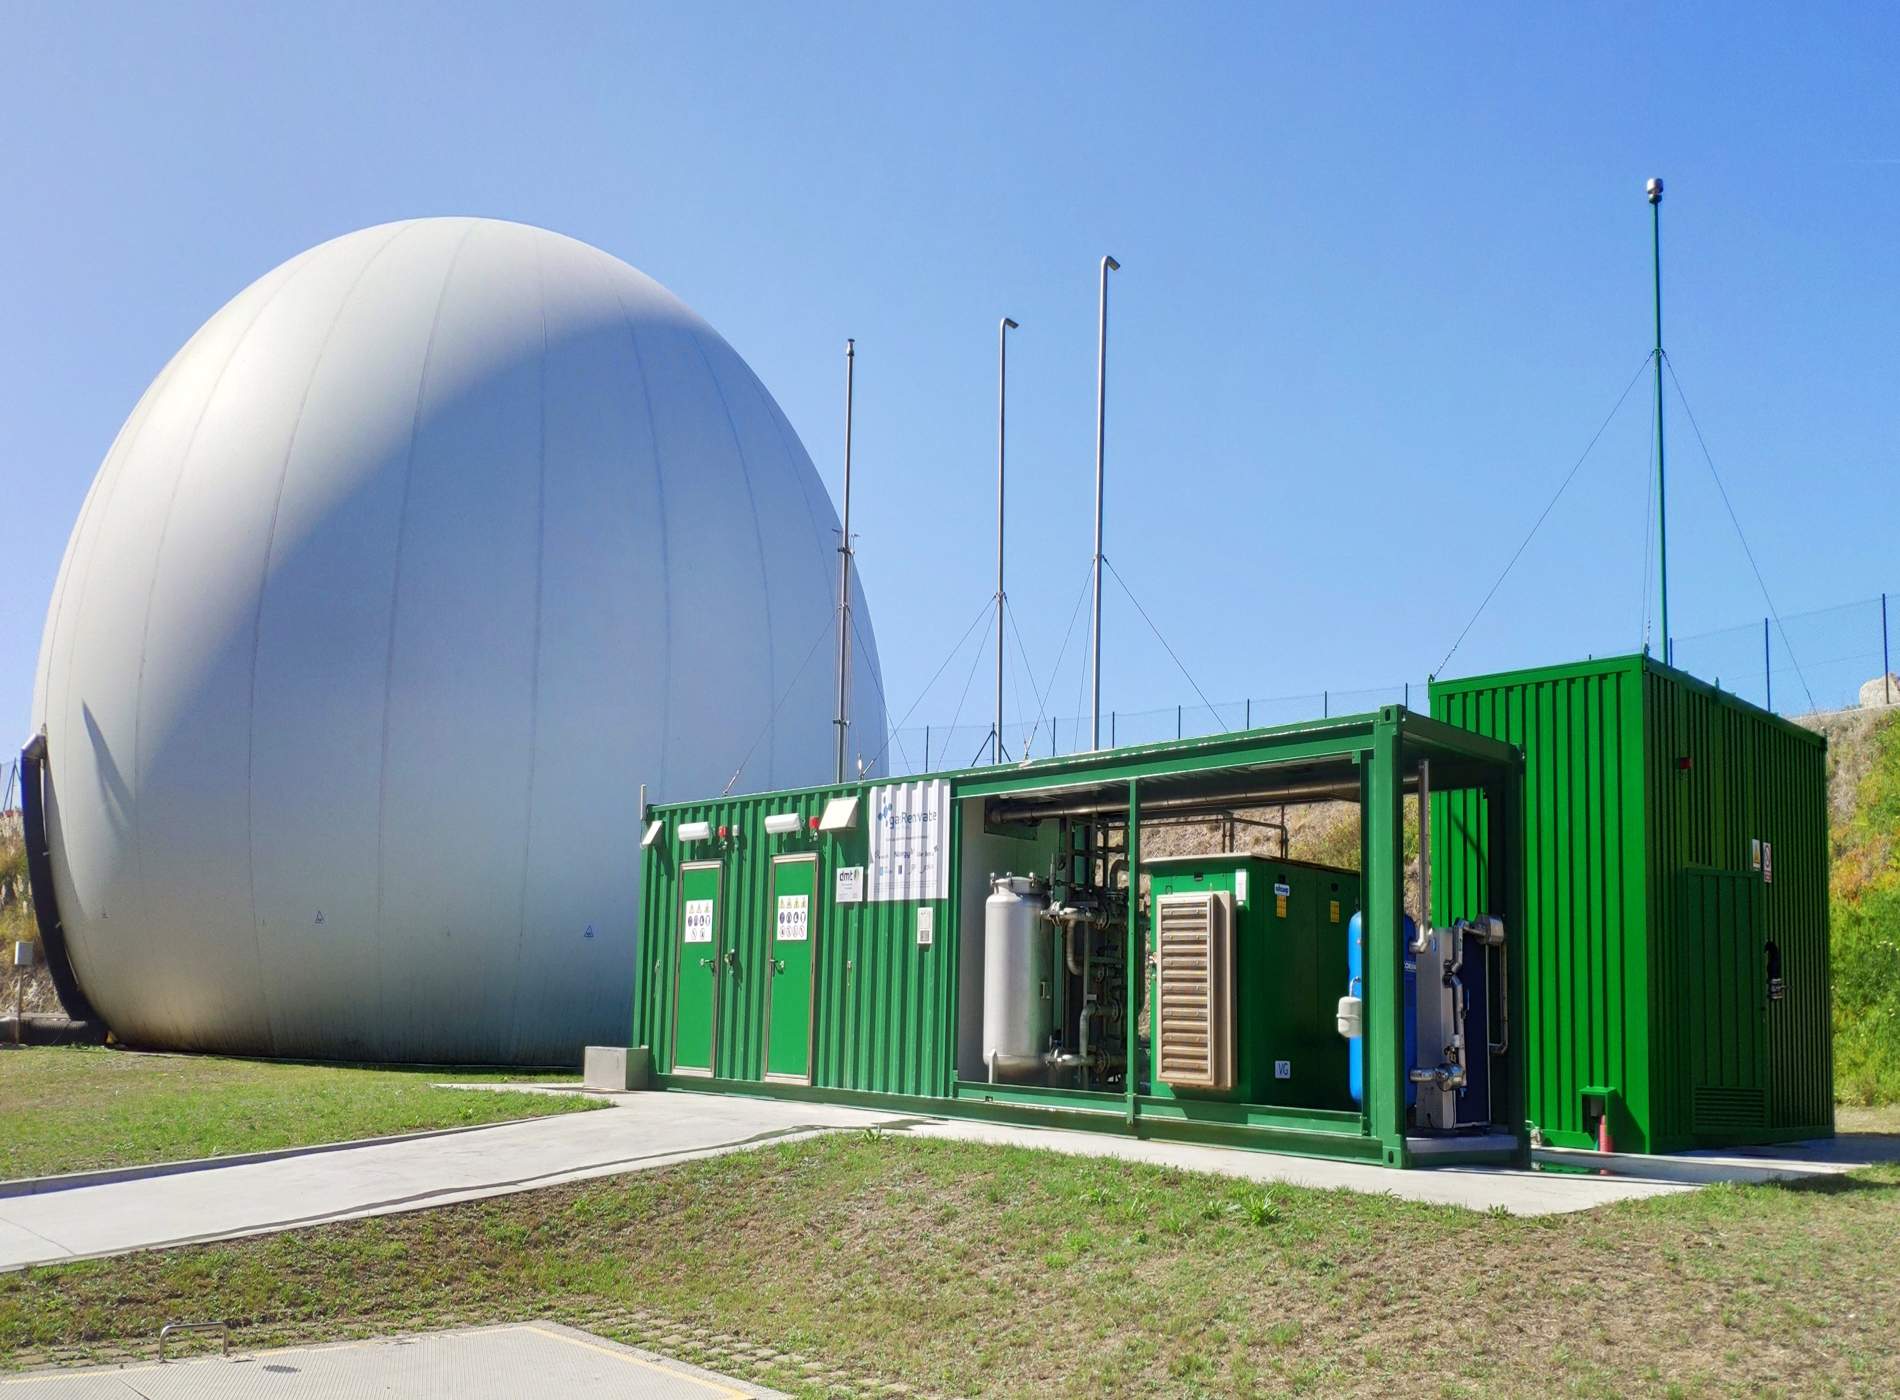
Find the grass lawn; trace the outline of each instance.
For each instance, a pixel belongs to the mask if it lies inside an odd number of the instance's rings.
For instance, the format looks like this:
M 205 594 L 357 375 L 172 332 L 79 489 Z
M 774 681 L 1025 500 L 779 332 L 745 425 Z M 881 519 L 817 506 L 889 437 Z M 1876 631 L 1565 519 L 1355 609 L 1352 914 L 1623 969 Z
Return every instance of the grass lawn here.
M 488 1122 L 599 1107 L 599 1102 L 576 1096 L 461 1091 L 431 1087 L 437 1082 L 517 1080 L 528 1076 L 498 1072 L 473 1073 L 435 1068 L 361 1068 L 178 1055 L 150 1055 L 93 1048 L 63 1047 L 0 1051 L 0 1180 L 85 1169 L 162 1162 Z
M 784 1144 L 660 1171 L 393 1217 L 0 1277 L 0 1351 L 20 1363 L 59 1347 L 150 1336 L 169 1318 L 231 1318 L 243 1346 L 547 1315 L 724 1364 L 798 1392 L 827 1388 L 777 1355 L 786 1352 L 855 1378 L 893 1378 L 941 1394 L 1117 1396 L 1263 1394 L 1894 1394 L 1900 1382 L 1900 1165 L 1804 1187 L 1729 1187 L 1533 1220 L 1189 1174 L 1145 1166 L 869 1133 Z M 772 1353 L 705 1353 L 706 1336 Z
M 1836 1105 L 1836 1125 L 1838 1133 L 1871 1134 L 1900 1134 L 1900 1103 L 1875 1106 Z

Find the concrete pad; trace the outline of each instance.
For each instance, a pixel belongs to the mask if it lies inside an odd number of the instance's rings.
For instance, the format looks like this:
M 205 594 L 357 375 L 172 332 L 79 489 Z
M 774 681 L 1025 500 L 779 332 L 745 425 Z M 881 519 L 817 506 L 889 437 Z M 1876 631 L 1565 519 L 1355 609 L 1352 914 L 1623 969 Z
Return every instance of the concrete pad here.
M 360 1217 L 403 1212 L 655 1167 L 834 1129 L 900 1124 L 900 1116 L 837 1106 L 729 1096 L 648 1093 L 615 1097 L 615 1110 L 553 1116 L 421 1139 L 400 1139 L 269 1160 L 0 1199 L 0 1270 L 193 1242 L 265 1233 Z
M 1499 1207 L 1515 1215 L 1531 1216 L 1580 1211 L 1617 1201 L 1670 1194 L 1695 1188 L 1684 1183 L 1479 1167 L 1397 1168 L 1204 1145 L 1153 1141 L 1079 1131 L 1022 1127 L 969 1120 L 924 1120 L 902 1129 L 907 1135 L 1039 1149 L 1220 1174 L 1253 1181 L 1384 1194 L 1411 1201 L 1484 1210 Z
M 1900 1162 L 1900 1134 L 1873 1132 L 1842 1132 L 1833 1137 L 1754 1147 L 1723 1149 L 1725 1153 L 1736 1158 L 1754 1161 L 1766 1160 L 1799 1164 L 1841 1164 L 1850 1168 Z M 1698 1151 L 1687 1155 L 1697 1157 L 1706 1155 Z
M 1540 1165 L 1590 1172 L 1607 1172 L 1616 1176 L 1699 1185 L 1721 1182 L 1752 1184 L 1783 1182 L 1846 1174 L 1869 1163 L 1857 1161 L 1788 1157 L 1747 1150 L 1745 1155 L 1729 1155 L 1734 1149 L 1673 1154 L 1606 1153 L 1588 1149 L 1545 1147 L 1533 1149 L 1533 1160 Z
M 0 1396 L 30 1400 L 302 1400 L 399 1395 L 415 1400 L 511 1400 L 530 1395 L 562 1396 L 566 1400 L 707 1400 L 711 1397 L 777 1397 L 782 1394 L 556 1324 L 534 1323 L 132 1366 L 42 1372 L 0 1379 Z

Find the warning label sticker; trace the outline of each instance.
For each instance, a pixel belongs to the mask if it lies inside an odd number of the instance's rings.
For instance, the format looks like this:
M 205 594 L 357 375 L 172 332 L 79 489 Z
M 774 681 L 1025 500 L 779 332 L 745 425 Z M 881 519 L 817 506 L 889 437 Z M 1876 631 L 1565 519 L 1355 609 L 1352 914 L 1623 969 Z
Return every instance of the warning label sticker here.
M 685 901 L 683 913 L 683 941 L 688 944 L 709 943 L 713 940 L 714 903 L 713 899 L 695 899 Z
M 808 941 L 809 896 L 801 894 L 779 896 L 777 902 L 777 914 L 774 935 L 778 941 Z

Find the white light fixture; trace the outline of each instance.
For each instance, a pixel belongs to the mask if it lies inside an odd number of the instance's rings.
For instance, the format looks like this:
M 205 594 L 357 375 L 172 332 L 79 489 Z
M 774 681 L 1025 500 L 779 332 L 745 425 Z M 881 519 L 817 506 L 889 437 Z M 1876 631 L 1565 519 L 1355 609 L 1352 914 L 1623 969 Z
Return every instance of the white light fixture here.
M 664 821 L 656 819 L 650 822 L 646 828 L 642 838 L 641 845 L 643 849 L 655 845 L 664 832 Z
M 825 832 L 851 830 L 856 828 L 860 799 L 856 796 L 841 796 L 828 799 L 820 821 L 820 830 Z
M 767 833 L 773 835 L 785 835 L 798 831 L 802 824 L 801 815 L 795 811 L 767 814 L 764 819 L 764 828 Z
M 677 829 L 680 842 L 689 843 L 707 840 L 712 834 L 712 825 L 706 821 L 682 822 Z

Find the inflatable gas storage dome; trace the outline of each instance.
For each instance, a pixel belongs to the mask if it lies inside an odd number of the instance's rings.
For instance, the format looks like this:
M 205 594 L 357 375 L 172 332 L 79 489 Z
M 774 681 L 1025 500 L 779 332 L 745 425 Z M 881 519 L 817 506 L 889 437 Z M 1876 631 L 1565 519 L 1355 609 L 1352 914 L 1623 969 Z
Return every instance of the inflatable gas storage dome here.
M 635 950 L 641 783 L 654 801 L 718 794 L 744 762 L 735 791 L 823 783 L 832 777 L 837 516 L 797 436 L 762 383 L 719 335 L 661 286 L 603 251 L 543 230 L 499 221 L 450 217 L 382 225 L 327 242 L 266 274 L 218 312 L 167 365 L 122 427 L 87 496 L 56 581 L 38 665 L 32 731 L 44 735 L 43 806 L 66 976 L 119 1038 L 143 1046 L 270 1055 L 422 1062 L 574 1063 L 585 1043 L 626 1043 Z M 881 748 L 884 725 L 869 616 L 857 609 L 852 744 L 868 763 Z

